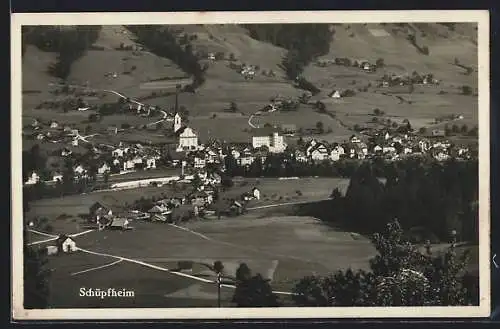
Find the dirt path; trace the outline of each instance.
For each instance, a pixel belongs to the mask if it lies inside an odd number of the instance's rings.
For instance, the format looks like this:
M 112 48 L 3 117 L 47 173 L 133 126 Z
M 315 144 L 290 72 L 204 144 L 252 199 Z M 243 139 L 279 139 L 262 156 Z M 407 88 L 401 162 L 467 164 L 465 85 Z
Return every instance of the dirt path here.
M 111 263 L 96 267 L 91 268 L 89 269 L 76 272 L 72 273 L 71 276 L 82 274 L 93 271 L 109 267 L 117 264 L 122 262 L 124 260 L 120 259 Z

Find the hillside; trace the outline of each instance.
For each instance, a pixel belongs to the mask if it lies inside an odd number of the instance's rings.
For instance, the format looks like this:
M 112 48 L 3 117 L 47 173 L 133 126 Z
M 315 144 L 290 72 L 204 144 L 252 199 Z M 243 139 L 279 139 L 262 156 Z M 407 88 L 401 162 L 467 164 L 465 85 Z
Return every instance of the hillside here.
M 474 25 L 456 24 L 446 26 L 442 24 L 333 24 L 329 26 L 333 34 L 326 53 L 303 64 L 302 75 L 321 91 L 312 99 L 324 101 L 327 115 L 335 115 L 335 121 L 315 112 L 310 106 L 302 105 L 285 123 L 295 123 L 300 128 L 310 128 L 317 121 L 331 122 L 331 132 L 322 138 L 332 141 L 350 134 L 348 127 L 368 125 L 374 108 L 382 109 L 386 114 L 386 118 L 395 121 L 410 120 L 415 128 L 432 126 L 435 117 L 457 113 L 463 114 L 465 123 L 471 126 L 477 124 L 477 97 L 460 94 L 460 88 L 465 85 L 477 90 L 477 33 Z M 297 97 L 305 91 L 294 87 L 281 64 L 290 51 L 263 37 L 259 41 L 245 26 L 227 25 L 173 25 L 167 27 L 180 50 L 187 48 L 198 57 L 198 65 L 203 68 L 204 80 L 194 93 L 181 93 L 179 102 L 189 110 L 192 124 L 204 139 L 209 136 L 227 139 L 248 140 L 248 117 L 269 103 L 274 96 Z M 171 55 L 169 59 L 161 56 L 142 42 L 148 33 L 139 34 L 128 26 L 103 26 L 92 46 L 72 63 L 68 79 L 74 84 L 87 84 L 91 87 L 116 90 L 132 97 L 151 96 L 147 102 L 166 108 L 173 106 L 174 98 L 165 94 L 172 93 L 177 83 L 190 84 L 192 76 L 180 69 L 178 55 Z M 57 59 L 55 54 L 41 51 L 33 46 L 28 46 L 23 62 L 24 90 L 46 90 L 48 82 L 58 80 L 49 75 L 44 68 Z M 398 90 L 377 88 L 378 80 L 384 75 L 411 75 L 414 71 L 420 74 L 431 73 L 440 82 L 439 86 L 416 86 L 412 94 L 404 88 Z M 315 61 L 334 61 L 337 57 L 375 62 L 381 58 L 386 65 L 375 72 L 365 72 L 357 67 L 334 65 L 319 67 Z M 245 79 L 236 67 L 242 64 L 257 66 L 254 79 Z M 338 100 L 327 97 L 335 89 L 355 91 L 355 95 Z M 300 45 L 282 23 L 282 46 L 289 39 L 291 44 Z M 33 107 L 44 95 L 25 97 L 25 106 Z M 229 115 L 224 113 L 231 102 L 236 102 L 239 114 Z M 271 115 L 260 123 L 281 124 L 283 120 L 275 123 Z M 208 59 L 208 53 L 216 53 L 220 57 L 215 61 Z M 323 41 L 308 37 L 308 43 L 313 44 Z M 414 44 L 409 40 L 408 35 L 414 35 Z M 472 70 L 468 75 L 464 67 Z M 422 52 L 425 47 L 428 54 Z

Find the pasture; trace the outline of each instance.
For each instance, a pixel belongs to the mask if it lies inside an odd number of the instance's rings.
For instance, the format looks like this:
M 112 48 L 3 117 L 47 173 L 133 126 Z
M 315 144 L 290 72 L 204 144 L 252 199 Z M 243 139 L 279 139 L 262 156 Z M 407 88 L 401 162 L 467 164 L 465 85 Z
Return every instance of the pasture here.
M 224 276 L 233 277 L 240 263 L 245 262 L 253 271 L 271 279 L 273 288 L 279 290 L 290 288 L 294 281 L 306 275 L 325 274 L 338 269 L 355 268 L 366 268 L 369 260 L 374 254 L 374 249 L 368 240 L 355 234 L 335 230 L 322 224 L 313 218 L 290 216 L 260 218 L 249 213 L 241 218 L 205 222 L 197 221 L 187 223 L 185 227 L 191 231 L 187 231 L 166 224 L 135 221 L 133 231 L 110 231 L 94 232 L 77 238 L 78 247 L 92 251 L 121 256 L 159 266 L 175 269 L 178 261 L 190 261 L 203 266 L 194 268 L 193 275 L 204 277 L 214 277 L 202 267 L 219 260 L 225 264 Z

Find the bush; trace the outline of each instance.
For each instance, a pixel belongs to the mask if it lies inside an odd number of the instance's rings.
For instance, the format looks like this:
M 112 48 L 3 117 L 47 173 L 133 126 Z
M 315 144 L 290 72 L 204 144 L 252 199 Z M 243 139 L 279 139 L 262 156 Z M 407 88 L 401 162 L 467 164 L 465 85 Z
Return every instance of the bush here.
M 461 88 L 461 91 L 463 95 L 471 95 L 472 93 L 472 89 L 471 87 L 467 85 L 463 85 Z
M 385 63 L 383 58 L 378 58 L 376 61 L 376 66 L 377 68 L 381 68 L 385 66 Z

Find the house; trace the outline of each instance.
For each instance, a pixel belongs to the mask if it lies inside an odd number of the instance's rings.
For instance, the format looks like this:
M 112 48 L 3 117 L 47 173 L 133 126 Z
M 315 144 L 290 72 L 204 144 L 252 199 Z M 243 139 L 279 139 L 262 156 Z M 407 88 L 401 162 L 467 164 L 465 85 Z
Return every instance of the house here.
M 57 246 L 53 246 L 51 245 L 46 247 L 47 255 L 54 255 L 58 253 L 58 249 Z
M 74 174 L 81 176 L 83 176 L 86 172 L 86 171 L 82 165 L 78 165 L 73 168 Z
M 260 200 L 260 196 L 261 194 L 260 190 L 256 187 L 255 186 L 252 190 L 252 194 L 253 196 L 256 200 Z
M 272 153 L 282 153 L 286 148 L 286 144 L 283 136 L 280 136 L 278 131 L 274 128 L 268 127 L 258 128 L 254 129 L 253 133 L 252 142 L 252 147 L 257 149 L 264 146 Z
M 383 152 L 383 148 L 379 145 L 378 144 L 374 146 L 373 149 L 373 153 L 377 153 L 375 154 Z
M 195 205 L 199 207 L 204 207 L 205 205 L 213 203 L 213 197 L 211 194 L 207 193 L 204 191 L 194 192 L 190 197 L 191 201 L 191 204 Z
M 117 148 L 112 151 L 112 156 L 115 157 L 123 157 L 125 152 L 124 151 L 122 148 Z
M 118 132 L 118 127 L 108 127 L 107 130 L 107 132 L 113 134 L 117 134 Z
M 111 223 L 108 227 L 109 229 L 122 230 L 127 230 L 132 228 L 129 226 L 129 222 L 127 218 L 117 217 L 113 219 Z
M 214 61 L 216 58 L 214 53 L 209 53 L 207 57 L 208 59 Z
M 445 137 L 445 131 L 440 129 L 434 129 L 435 130 L 432 130 L 430 138 L 431 137 Z
M 110 171 L 111 170 L 110 166 L 107 163 L 103 163 L 100 167 L 99 166 L 97 171 L 98 173 L 99 174 L 103 175 L 105 173 Z
M 105 215 L 112 216 L 113 214 L 112 210 L 108 207 L 99 202 L 95 202 L 94 204 L 89 207 L 89 215 L 92 217 L 102 217 Z
M 101 231 L 109 226 L 112 222 L 114 218 L 114 216 L 113 215 L 105 214 L 106 215 L 98 216 L 96 221 L 98 225 L 98 229 Z
M 70 156 L 73 152 L 69 149 L 67 148 L 63 148 L 61 151 L 61 156 L 66 157 L 66 156 Z
M 157 204 L 150 209 L 147 212 L 152 216 L 156 214 L 162 215 L 165 216 L 171 214 L 172 210 L 164 204 Z
M 328 159 L 329 155 L 327 147 L 321 143 L 319 143 L 311 150 L 310 151 L 310 155 L 309 155 L 312 160 L 322 161 Z
M 56 172 L 54 173 L 53 173 L 52 177 L 52 181 L 55 182 L 59 182 L 57 181 L 61 182 L 63 179 L 63 175 L 57 172 Z
M 342 146 L 338 145 L 331 150 L 330 155 L 330 159 L 333 161 L 337 161 L 345 154 L 345 150 Z
M 353 135 L 350 137 L 350 142 L 353 143 L 360 143 L 361 141 L 357 136 Z
M 73 139 L 71 143 L 73 147 L 74 146 L 78 146 L 79 145 L 79 141 L 76 137 L 75 139 Z
M 206 161 L 205 157 L 202 156 L 204 155 L 198 154 L 194 156 L 194 168 L 198 169 L 202 169 L 206 167 Z
M 58 247 L 58 252 L 62 252 L 69 253 L 77 251 L 77 249 L 76 242 L 70 237 L 63 234 L 64 235 L 60 235 L 56 241 L 57 249 Z
M 57 121 L 53 121 L 50 123 L 50 127 L 51 129 L 55 129 L 59 127 L 59 123 Z
M 252 164 L 255 160 L 255 158 L 251 152 L 245 152 L 239 157 L 238 162 L 238 164 L 241 166 L 248 166 Z
M 146 160 L 146 164 L 145 168 L 148 169 L 155 169 L 156 167 L 156 158 L 154 157 L 147 157 Z
M 383 146 L 382 152 L 385 154 L 388 153 L 395 153 L 396 151 L 395 147 L 391 145 L 392 146 Z
M 37 119 L 33 119 L 33 120 L 31 124 L 32 127 L 34 128 L 39 126 L 40 124 L 39 120 Z
M 308 159 L 307 158 L 306 153 L 300 150 L 296 150 L 294 153 L 294 157 L 296 161 L 301 162 L 307 162 Z
M 25 183 L 27 185 L 33 185 L 39 182 L 40 181 L 40 177 L 37 173 L 33 171 Z
M 40 133 L 41 134 L 37 134 L 36 137 L 37 140 L 41 140 L 45 139 L 45 135 Z
M 197 133 L 191 128 L 189 127 L 184 127 L 177 131 L 178 132 L 179 140 L 177 150 L 179 152 L 185 150 L 195 151 L 199 148 L 198 137 Z
M 335 90 L 331 92 L 329 96 L 329 97 L 337 99 L 339 99 L 343 96 L 341 96 L 341 92 L 339 90 Z

